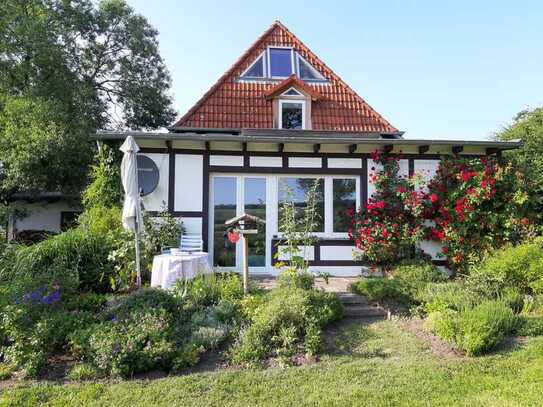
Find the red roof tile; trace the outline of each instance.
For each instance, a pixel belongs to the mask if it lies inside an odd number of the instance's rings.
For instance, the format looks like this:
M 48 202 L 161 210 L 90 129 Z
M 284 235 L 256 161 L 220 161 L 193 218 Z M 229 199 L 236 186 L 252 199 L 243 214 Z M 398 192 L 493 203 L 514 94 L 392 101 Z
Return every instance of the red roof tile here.
M 174 127 L 225 128 L 239 129 L 246 128 L 273 128 L 272 102 L 265 97 L 292 78 L 288 78 L 284 81 L 271 83 L 238 81 L 240 76 L 268 46 L 292 47 L 327 79 L 328 83 L 305 83 L 297 78 L 305 86 L 302 90 L 310 89 L 318 96 L 312 107 L 312 130 L 324 130 L 358 132 L 394 133 L 398 131 L 359 96 L 314 54 L 293 34 L 280 22 L 276 21 L 203 96 L 190 110 L 175 123 Z

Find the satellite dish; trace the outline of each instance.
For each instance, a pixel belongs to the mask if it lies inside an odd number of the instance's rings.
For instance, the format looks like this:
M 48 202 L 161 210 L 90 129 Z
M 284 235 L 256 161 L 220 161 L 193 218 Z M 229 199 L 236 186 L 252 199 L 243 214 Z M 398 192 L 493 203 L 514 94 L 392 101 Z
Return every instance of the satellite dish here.
M 142 196 L 145 196 L 153 192 L 156 188 L 158 184 L 159 180 L 159 171 L 157 166 L 153 160 L 146 156 L 142 155 L 137 155 L 137 162 L 138 184 Z

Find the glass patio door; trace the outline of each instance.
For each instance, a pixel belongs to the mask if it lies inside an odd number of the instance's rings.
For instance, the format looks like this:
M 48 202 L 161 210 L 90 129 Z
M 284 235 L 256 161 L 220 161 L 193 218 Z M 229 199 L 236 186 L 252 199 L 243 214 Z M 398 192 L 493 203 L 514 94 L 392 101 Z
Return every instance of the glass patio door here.
M 266 220 L 267 202 L 267 186 L 266 177 L 262 176 L 228 175 L 213 175 L 212 182 L 211 206 L 213 249 L 213 266 L 240 269 L 242 261 L 241 257 L 242 249 L 241 244 L 231 242 L 228 238 L 225 226 L 226 221 L 245 212 Z M 255 271 L 266 266 L 266 225 L 260 226 L 258 234 L 249 236 L 248 244 L 249 266 Z

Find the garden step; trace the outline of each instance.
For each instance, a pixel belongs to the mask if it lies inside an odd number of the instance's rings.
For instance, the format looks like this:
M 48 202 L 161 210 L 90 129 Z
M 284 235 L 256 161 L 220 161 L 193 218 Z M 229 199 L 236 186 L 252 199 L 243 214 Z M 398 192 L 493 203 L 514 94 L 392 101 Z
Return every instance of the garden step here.
M 354 306 L 344 306 L 344 317 L 353 317 L 357 318 L 366 317 L 386 317 L 387 314 L 385 310 L 378 306 L 366 305 L 358 305 Z
M 345 292 L 338 292 L 340 293 L 336 293 L 336 294 L 344 306 L 349 305 L 354 305 L 358 304 L 365 305 L 369 305 L 371 304 L 367 298 L 357 294 Z

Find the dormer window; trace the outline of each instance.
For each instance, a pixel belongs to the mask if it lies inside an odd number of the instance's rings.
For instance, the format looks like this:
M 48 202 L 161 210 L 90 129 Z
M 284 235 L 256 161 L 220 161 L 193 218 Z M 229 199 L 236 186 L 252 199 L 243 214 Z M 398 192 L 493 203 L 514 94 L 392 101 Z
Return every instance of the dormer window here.
M 280 112 L 279 121 L 279 128 L 284 129 L 305 129 L 305 101 L 299 100 L 279 100 L 279 108 Z
M 293 74 L 306 81 L 321 82 L 326 82 L 326 78 L 297 52 L 294 49 L 286 47 L 268 47 L 265 51 L 261 53 L 253 63 L 241 74 L 240 79 L 254 80 L 259 79 L 283 79 L 288 77 Z

